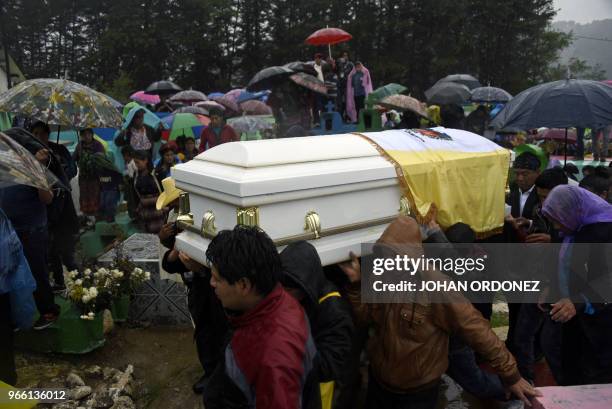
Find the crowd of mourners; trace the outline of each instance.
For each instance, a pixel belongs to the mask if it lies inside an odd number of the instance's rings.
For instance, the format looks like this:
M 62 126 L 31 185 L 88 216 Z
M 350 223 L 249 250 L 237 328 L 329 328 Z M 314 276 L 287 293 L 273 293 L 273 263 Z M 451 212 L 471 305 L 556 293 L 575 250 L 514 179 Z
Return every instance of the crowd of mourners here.
M 443 374 L 447 374 L 464 389 L 480 399 L 529 401 L 535 395 L 535 362 L 543 353 L 557 385 L 612 383 L 612 304 L 591 301 L 585 289 L 594 283 L 612 289 L 612 252 L 602 252 L 598 245 L 612 243 L 611 175 L 609 166 L 584 166 L 579 182 L 577 169 L 544 164 L 542 157 L 525 151 L 513 163 L 514 180 L 506 200 L 510 210 L 501 233 L 485 240 L 500 243 L 559 243 L 561 251 L 553 262 L 562 280 L 551 280 L 549 291 L 559 296 L 553 304 L 509 304 L 509 331 L 505 343 L 491 330 L 492 303 L 447 302 L 431 304 L 426 297 L 413 303 L 373 304 L 362 303 L 360 259 L 351 254 L 343 264 L 323 267 L 314 246 L 304 241 L 291 244 L 279 254 L 268 234 L 256 227 L 239 226 L 218 233 L 205 252 L 210 268 L 197 262 L 175 248 L 179 191 L 170 177 L 172 166 L 192 160 L 197 154 L 220 144 L 241 139 L 224 119 L 222 111 L 210 111 L 210 122 L 198 139 L 184 136 L 160 145 L 161 128 L 146 126 L 142 109 L 115 138 L 125 166 L 120 170 L 92 129 L 82 129 L 73 155 L 62 145 L 50 141 L 50 126 L 38 121 L 27 129 L 13 128 L 5 133 L 21 140 L 31 138 L 30 152 L 57 177 L 59 188 L 47 191 L 23 185 L 0 189 L 0 231 L 13 232 L 0 238 L 2 246 L 9 246 L 18 260 L 26 260 L 37 285 L 33 296 L 40 316 L 32 328 L 40 331 L 55 323 L 60 312 L 53 293 L 64 290 L 63 272 L 79 269 L 75 249 L 83 224 L 76 211 L 97 221 L 114 222 L 122 196 L 129 216 L 148 233 L 158 234 L 165 249 L 161 267 L 168 273 L 180 275 L 188 289 L 189 308 L 195 324 L 195 340 L 204 375 L 193 385 L 194 392 L 202 394 L 206 409 L 242 407 L 275 408 L 355 408 L 362 384 L 362 367 L 367 367 L 366 408 L 436 408 Z M 384 232 L 373 249 L 386 257 L 401 256 L 419 257 L 424 251 L 422 243 L 472 243 L 478 240 L 470 226 L 461 223 L 442 229 L 434 218 L 425 225 L 410 217 L 399 216 Z M 316 54 L 313 68 L 321 81 L 336 82 L 336 110 L 354 123 L 373 84 L 369 72 L 361 62 L 352 63 L 346 53 L 335 61 Z M 269 103 L 285 136 L 304 136 L 325 109 L 330 97 L 307 95 L 294 87 L 280 87 L 271 94 Z M 12 343 L 16 297 L 0 294 L 0 380 L 13 385 L 16 381 Z M 485 134 L 487 111 L 479 109 L 466 118 L 460 106 L 443 106 L 430 109 L 431 119 L 440 125 Z M 399 119 L 390 114 L 386 128 L 417 128 L 424 125 L 416 115 L 406 113 Z M 572 250 L 578 243 L 594 246 L 579 263 Z M 69 188 L 72 178 L 78 182 L 79 199 L 76 207 Z M 17 268 L 18 263 L 4 261 L 0 269 Z

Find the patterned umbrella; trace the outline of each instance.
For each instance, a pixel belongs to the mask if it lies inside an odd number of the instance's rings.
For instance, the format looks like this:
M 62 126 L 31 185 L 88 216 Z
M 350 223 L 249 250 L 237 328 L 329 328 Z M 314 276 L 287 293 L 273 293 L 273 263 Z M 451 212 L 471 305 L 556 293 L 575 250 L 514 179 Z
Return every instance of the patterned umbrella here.
M 226 108 L 222 105 L 212 100 L 208 100 L 210 101 L 206 101 L 200 102 L 195 104 L 196 107 L 201 107 L 209 111 L 216 109 L 225 112 Z
M 494 103 L 504 103 L 510 101 L 513 96 L 506 91 L 500 88 L 488 86 L 486 87 L 481 87 L 473 89 L 472 92 L 471 101 L 475 102 Z
M 159 103 L 161 98 L 157 95 L 153 95 L 147 94 L 143 90 L 133 93 L 129 98 L 132 100 L 139 103 L 151 105 L 155 105 Z
M 173 140 L 180 136 L 197 137 L 194 132 L 193 128 L 204 126 L 208 126 L 211 120 L 207 117 L 202 115 L 196 115 L 188 113 L 177 113 L 168 116 L 162 119 L 162 123 L 168 128 L 170 129 L 168 140 Z
M 425 104 L 412 97 L 399 94 L 391 95 L 384 98 L 377 104 L 388 109 L 393 109 L 399 111 L 411 111 L 423 117 L 428 118 L 428 116 Z
M 317 93 L 325 95 L 327 94 L 327 88 L 323 82 L 316 77 L 312 75 L 301 72 L 299 72 L 290 76 L 291 80 L 298 85 Z
M 175 110 L 174 113 L 186 113 L 197 114 L 207 116 L 209 116 L 209 112 L 206 108 L 199 106 L 185 106 L 187 107 L 182 107 Z
M 35 79 L 22 82 L 4 93 L 0 95 L 0 112 L 9 112 L 24 115 L 51 125 L 72 126 L 79 128 L 113 127 L 120 128 L 122 121 L 122 117 L 107 96 L 86 86 L 70 81 L 62 79 Z
M 248 115 L 272 115 L 273 113 L 271 108 L 263 102 L 254 100 L 250 100 L 242 103 L 240 105 L 242 112 Z
M 196 102 L 206 101 L 208 100 L 207 96 L 203 93 L 199 91 L 193 90 L 184 90 L 186 91 L 181 91 L 172 96 L 172 97 L 168 99 L 172 102 L 181 102 L 189 104 L 192 104 Z
M 239 133 L 246 133 L 257 132 L 261 130 L 272 129 L 274 125 L 268 121 L 265 117 L 249 116 L 241 116 L 243 117 L 234 118 L 227 122 Z
M 6 134 L 0 132 L 0 188 L 6 187 L 11 185 L 20 184 L 31 186 L 42 189 L 48 190 L 57 180 L 49 170 L 42 166 L 34 156 L 23 146 Z
M 227 113 L 228 116 L 237 116 L 234 114 L 240 114 L 241 110 L 238 104 L 233 100 L 224 96 L 225 97 L 220 97 L 212 98 L 213 101 L 218 103 L 226 108 L 226 112 L 229 111 L 227 110 L 232 111 Z

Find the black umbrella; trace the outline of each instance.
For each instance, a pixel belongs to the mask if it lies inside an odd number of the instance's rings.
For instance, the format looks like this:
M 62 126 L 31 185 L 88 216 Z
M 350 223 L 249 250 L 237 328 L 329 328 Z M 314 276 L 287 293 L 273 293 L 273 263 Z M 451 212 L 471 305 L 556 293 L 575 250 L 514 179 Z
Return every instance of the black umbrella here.
M 283 80 L 287 77 L 294 73 L 294 71 L 286 67 L 282 66 L 273 66 L 264 69 L 255 74 L 250 81 L 246 89 L 251 92 L 264 90 L 272 88 L 275 84 Z
M 149 85 L 145 91 L 146 94 L 159 95 L 166 95 L 175 94 L 183 90 L 181 87 L 170 81 L 158 81 Z
M 179 92 L 172 96 L 169 100 L 173 102 L 179 102 L 191 104 L 192 103 L 204 101 L 208 100 L 207 96 L 203 93 L 199 91 L 193 90 L 185 90 Z
M 465 85 L 471 90 L 482 86 L 478 80 L 478 79 L 468 74 L 453 74 L 445 77 L 439 80 L 435 85 L 437 85 L 446 82 L 453 82 Z
M 598 81 L 580 80 L 563 80 L 543 84 L 527 89 L 513 98 L 496 117 L 491 124 L 497 128 L 503 128 L 511 126 L 526 130 L 542 127 L 553 128 L 562 128 L 577 127 L 597 129 L 612 124 L 612 87 Z
M 612 124 L 612 87 L 597 81 L 569 79 L 542 84 L 528 89 L 515 96 L 504 108 L 490 124 L 496 128 L 516 127 L 520 129 L 527 130 L 541 127 L 556 128 L 568 128 L 573 127 L 597 129 Z
M 316 70 L 315 70 L 313 65 L 300 61 L 295 61 L 284 65 L 283 67 L 290 69 L 295 72 L 300 72 L 316 76 L 317 74 Z
M 506 103 L 512 99 L 512 95 L 506 91 L 500 88 L 488 86 L 486 87 L 481 87 L 473 89 L 472 92 L 471 101 L 475 102 L 488 103 Z
M 471 93 L 467 86 L 453 82 L 443 82 L 435 85 L 426 91 L 425 93 L 428 103 L 441 105 L 446 104 L 461 104 L 469 100 Z

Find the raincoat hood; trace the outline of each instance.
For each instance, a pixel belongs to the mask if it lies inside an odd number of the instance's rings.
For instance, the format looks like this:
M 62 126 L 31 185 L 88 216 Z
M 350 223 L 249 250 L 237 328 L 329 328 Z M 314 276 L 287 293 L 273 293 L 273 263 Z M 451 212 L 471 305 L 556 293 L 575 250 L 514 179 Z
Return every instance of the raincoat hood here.
M 421 234 L 418 224 L 413 218 L 405 216 L 398 216 L 385 230 L 381 236 L 377 241 L 373 249 L 374 253 L 378 253 L 384 256 L 391 257 L 395 255 L 407 255 L 413 258 L 417 258 L 424 254 L 422 244 Z
M 284 270 L 283 274 L 290 278 L 290 281 L 298 286 L 305 293 L 310 305 L 316 305 L 323 291 L 326 280 L 324 274 L 320 258 L 314 246 L 304 240 L 287 246 L 280 254 L 281 260 Z

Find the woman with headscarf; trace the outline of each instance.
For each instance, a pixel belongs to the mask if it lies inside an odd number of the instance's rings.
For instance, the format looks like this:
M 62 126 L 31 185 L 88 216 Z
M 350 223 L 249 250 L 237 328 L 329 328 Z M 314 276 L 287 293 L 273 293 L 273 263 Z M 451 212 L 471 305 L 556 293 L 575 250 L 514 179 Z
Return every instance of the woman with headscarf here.
M 158 182 L 158 185 L 161 186 L 163 180 L 171 175 L 171 168 L 177 164 L 182 163 L 176 153 L 177 151 L 176 145 L 172 142 L 169 142 L 162 145 L 159 150 L 160 158 L 154 170 L 154 174 Z
M 359 111 L 365 107 L 365 100 L 370 92 L 371 93 L 373 89 L 372 82 L 369 70 L 360 62 L 356 62 L 354 67 L 347 78 L 346 95 L 346 108 L 347 114 L 352 123 L 357 122 Z
M 157 234 L 161 229 L 165 222 L 166 214 L 164 210 L 157 210 L 156 207 L 157 200 L 161 192 L 161 188 L 150 167 L 150 159 L 146 151 L 141 150 L 134 153 L 134 160 L 137 168 L 137 172 L 134 179 L 134 187 L 138 200 L 137 213 L 139 222 L 146 232 Z
M 117 146 L 125 146 L 129 145 L 136 151 L 147 151 L 151 158 L 153 153 L 153 145 L 161 139 L 161 121 L 158 128 L 154 129 L 144 123 L 145 112 L 143 108 L 135 113 L 128 127 L 120 132 L 118 136 L 114 139 Z
M 567 185 L 560 185 L 552 190 L 543 204 L 542 212 L 562 234 L 563 240 L 559 256 L 559 287 L 562 299 L 552 305 L 550 313 L 553 320 L 564 323 L 562 340 L 563 358 L 563 384 L 612 383 L 612 303 L 612 253 L 609 248 L 612 241 L 612 206 L 604 200 L 583 188 Z

